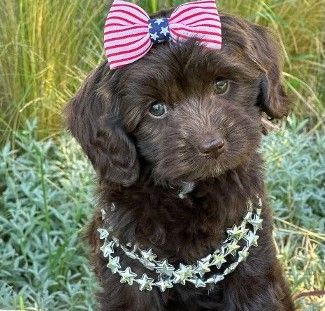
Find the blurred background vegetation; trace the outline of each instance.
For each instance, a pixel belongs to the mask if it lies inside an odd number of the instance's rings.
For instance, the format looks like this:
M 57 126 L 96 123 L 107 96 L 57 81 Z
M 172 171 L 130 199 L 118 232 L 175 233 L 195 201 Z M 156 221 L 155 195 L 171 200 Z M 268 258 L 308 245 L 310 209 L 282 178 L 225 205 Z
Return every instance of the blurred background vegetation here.
M 94 281 L 88 267 L 80 240 L 80 231 L 92 209 L 93 171 L 77 146 L 63 133 L 62 108 L 73 95 L 89 72 L 103 60 L 102 31 L 108 7 L 108 1 L 98 0 L 9 0 L 0 2 L 0 228 L 0 308 L 63 310 L 93 310 Z M 287 122 L 278 123 L 279 130 L 265 138 L 263 148 L 267 164 L 269 193 L 274 208 L 276 223 L 276 236 L 279 253 L 294 293 L 325 289 L 324 263 L 325 193 L 325 143 L 324 139 L 325 91 L 324 35 L 325 31 L 325 0 L 219 0 L 219 11 L 238 15 L 256 23 L 271 27 L 280 37 L 285 62 L 284 75 L 286 87 L 292 98 L 293 113 Z M 324 296 L 312 296 L 298 299 L 296 303 L 301 310 L 325 310 Z M 164 0 L 145 0 L 137 2 L 149 12 L 179 4 L 184 1 Z

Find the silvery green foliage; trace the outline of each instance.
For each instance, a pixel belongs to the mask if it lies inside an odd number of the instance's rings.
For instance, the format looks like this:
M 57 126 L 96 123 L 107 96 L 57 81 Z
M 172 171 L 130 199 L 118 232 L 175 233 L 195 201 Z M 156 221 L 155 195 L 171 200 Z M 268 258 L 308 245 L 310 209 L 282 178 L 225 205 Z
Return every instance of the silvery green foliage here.
M 266 176 L 268 187 L 268 191 L 272 207 L 278 217 L 295 223 L 309 229 L 324 233 L 325 229 L 325 138 L 324 130 L 310 134 L 305 134 L 304 131 L 307 121 L 299 123 L 295 118 L 290 118 L 286 128 L 265 137 L 262 150 L 266 163 Z
M 8 142 L 0 152 L 0 237 L 0 308 L 19 308 L 19 301 L 23 301 L 25 306 L 32 306 L 46 310 L 91 310 L 93 303 L 94 279 L 88 267 L 81 244 L 81 229 L 91 213 L 93 202 L 92 193 L 94 175 L 92 169 L 75 143 L 66 137 L 60 137 L 56 142 L 49 140 L 40 142 L 35 139 L 36 123 L 32 122 L 26 124 L 26 130 L 17 135 L 15 149 L 11 148 Z
M 96 282 L 88 268 L 85 252 L 81 247 L 81 229 L 91 214 L 93 206 L 94 172 L 75 141 L 67 136 L 60 137 L 54 141 L 37 142 L 35 138 L 36 126 L 35 122 L 31 122 L 26 125 L 26 130 L 16 136 L 16 144 L 13 148 L 8 144 L 0 148 L 0 309 L 18 309 L 19 305 L 46 310 L 94 310 L 94 286 Z M 266 176 L 272 206 L 275 210 L 275 216 L 317 233 L 324 232 L 325 204 L 325 159 L 325 132 L 321 130 L 312 134 L 304 133 L 304 124 L 291 119 L 286 129 L 265 137 L 262 150 L 266 163 Z M 305 237 L 289 226 L 290 231 L 277 230 L 277 238 L 281 253 L 281 259 L 286 265 L 286 269 L 293 291 L 314 289 L 317 278 L 321 278 L 324 270 L 324 255 L 319 245 L 310 255 L 310 249 L 304 249 L 301 244 Z M 322 310 L 318 303 L 314 308 L 304 305 L 304 310 Z M 279 228 L 283 226 L 281 222 L 275 221 Z M 126 283 L 129 275 L 125 270 Z

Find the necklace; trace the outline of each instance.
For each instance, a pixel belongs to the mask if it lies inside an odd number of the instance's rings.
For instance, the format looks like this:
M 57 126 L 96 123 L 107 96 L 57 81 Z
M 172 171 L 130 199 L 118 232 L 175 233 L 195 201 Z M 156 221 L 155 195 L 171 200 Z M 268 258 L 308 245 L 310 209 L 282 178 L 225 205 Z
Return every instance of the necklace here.
M 250 200 L 247 201 L 247 213 L 239 226 L 235 225 L 231 228 L 226 229 L 227 237 L 221 244 L 221 246 L 205 257 L 198 260 L 196 264 L 188 265 L 180 263 L 178 269 L 173 265 L 169 263 L 167 259 L 161 260 L 157 260 L 157 255 L 153 253 L 152 249 L 143 250 L 135 244 L 128 243 L 124 245 L 116 238 L 112 234 L 112 228 L 98 228 L 99 238 L 104 241 L 100 249 L 104 257 L 108 259 L 107 266 L 113 274 L 117 273 L 120 277 L 120 282 L 130 285 L 137 283 L 141 292 L 144 290 L 151 291 L 155 286 L 163 293 L 167 288 L 171 288 L 176 284 L 180 284 L 184 285 L 188 282 L 194 284 L 195 288 L 213 286 L 224 279 L 226 275 L 234 271 L 240 262 L 245 261 L 249 254 L 249 250 L 252 246 L 256 247 L 258 239 L 257 230 L 262 228 L 262 221 L 261 214 L 262 202 L 259 196 L 257 196 L 257 206 Z M 140 278 L 128 265 L 123 271 L 120 262 L 120 257 L 114 255 L 117 248 L 120 248 L 126 256 L 139 262 L 147 269 L 157 274 L 157 279 L 150 278 L 145 272 Z M 227 260 L 231 255 L 235 260 L 224 269 L 223 267 Z M 211 268 L 217 269 L 218 272 L 211 275 Z M 105 221 L 105 211 L 102 209 L 102 217 Z M 116 205 L 112 202 L 112 211 Z M 243 245 L 242 247 L 239 242 Z

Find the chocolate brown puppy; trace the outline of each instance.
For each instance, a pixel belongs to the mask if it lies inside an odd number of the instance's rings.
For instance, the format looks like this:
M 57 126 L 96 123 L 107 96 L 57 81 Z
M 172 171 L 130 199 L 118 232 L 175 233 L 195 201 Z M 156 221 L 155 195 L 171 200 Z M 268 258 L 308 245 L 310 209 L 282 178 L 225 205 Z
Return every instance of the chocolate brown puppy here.
M 221 15 L 223 39 L 222 49 L 218 51 L 207 49 L 194 39 L 179 43 L 164 43 L 156 45 L 141 59 L 120 69 L 110 71 L 108 63 L 104 62 L 91 74 L 68 106 L 68 128 L 80 144 L 97 172 L 99 205 L 88 227 L 87 238 L 90 248 L 91 262 L 102 289 L 98 294 L 100 310 L 160 310 L 285 311 L 294 310 L 289 290 L 280 267 L 272 239 L 272 216 L 267 202 L 263 173 L 263 163 L 259 150 L 262 133 L 261 117 L 264 111 L 270 118 L 281 118 L 288 113 L 287 99 L 281 83 L 281 63 L 280 48 L 268 30 L 235 16 Z M 177 270 L 180 263 L 193 267 L 202 259 L 221 247 L 227 236 L 227 229 L 240 226 L 247 212 L 247 205 L 261 198 L 263 226 L 257 230 L 258 246 L 252 246 L 246 259 L 241 261 L 231 273 L 224 273 L 238 257 L 238 251 L 227 255 L 219 268 L 207 268 L 203 276 L 205 280 L 216 274 L 225 275 L 221 281 L 198 285 L 191 282 L 176 282 L 162 291 L 158 286 L 141 286 L 137 281 L 121 283 L 121 276 L 107 267 L 109 256 L 118 256 L 121 269 L 126 271 L 128 266 L 139 278 L 145 274 L 156 282 L 157 274 L 137 260 L 130 257 L 117 245 L 114 254 L 103 256 L 98 228 L 110 228 L 109 234 L 119 239 L 120 243 L 134 245 L 143 250 L 152 250 L 161 262 L 165 260 Z M 170 12 L 161 12 L 156 16 L 168 16 Z M 242 250 L 244 241 L 237 241 Z

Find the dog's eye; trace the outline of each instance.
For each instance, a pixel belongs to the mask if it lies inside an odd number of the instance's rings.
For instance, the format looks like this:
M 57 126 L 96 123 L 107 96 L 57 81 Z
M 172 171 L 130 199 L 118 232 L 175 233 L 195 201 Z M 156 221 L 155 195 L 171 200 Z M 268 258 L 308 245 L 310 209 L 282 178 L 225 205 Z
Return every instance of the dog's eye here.
M 167 112 L 167 110 L 166 105 L 157 101 L 155 101 L 151 103 L 149 110 L 150 114 L 154 116 L 155 117 L 160 118 L 164 116 Z
M 221 78 L 217 78 L 214 83 L 215 85 L 215 90 L 217 94 L 224 94 L 228 91 L 229 87 L 229 81 L 225 79 Z

